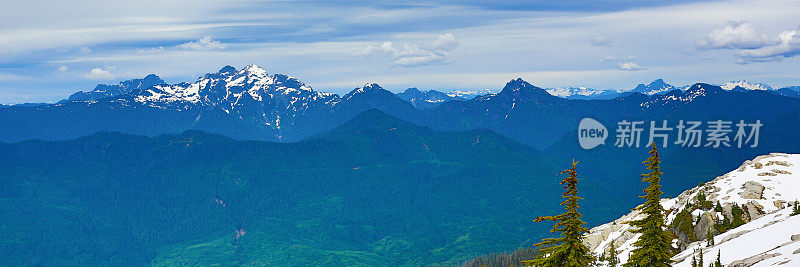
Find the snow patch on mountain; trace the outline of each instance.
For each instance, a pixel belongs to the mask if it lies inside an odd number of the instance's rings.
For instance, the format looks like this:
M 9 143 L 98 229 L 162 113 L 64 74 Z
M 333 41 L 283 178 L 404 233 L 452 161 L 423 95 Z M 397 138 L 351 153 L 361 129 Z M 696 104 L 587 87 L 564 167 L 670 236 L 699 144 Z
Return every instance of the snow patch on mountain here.
M 475 98 L 479 96 L 489 95 L 494 93 L 495 92 L 489 89 L 482 89 L 480 90 L 454 90 L 446 92 L 445 92 L 448 96 L 453 97 L 459 99 L 467 100 Z
M 560 97 L 565 98 L 575 97 L 579 96 L 588 97 L 593 97 L 602 95 L 613 94 L 618 94 L 624 91 L 611 89 L 607 90 L 596 89 L 585 87 L 567 87 L 563 88 L 551 88 L 545 89 L 549 94 Z
M 800 241 L 800 230 L 796 227 L 800 221 L 800 216 L 788 217 L 791 212 L 790 204 L 800 199 L 800 154 L 773 153 L 744 162 L 739 168 L 695 188 L 685 191 L 675 198 L 662 199 L 661 204 L 667 212 L 666 224 L 671 225 L 679 213 L 688 208 L 701 192 L 713 203 L 720 203 L 724 211 L 729 213 L 734 204 L 742 207 L 749 222 L 736 228 L 731 229 L 715 237 L 715 246 L 707 247 L 704 240 L 689 244 L 682 252 L 673 257 L 678 266 L 689 266 L 694 249 L 702 246 L 705 262 L 714 262 L 717 251 L 721 251 L 722 263 L 726 266 L 736 261 L 754 261 L 757 266 L 766 266 L 776 263 L 793 263 L 786 266 L 800 265 Z M 614 221 L 592 228 L 585 236 L 585 242 L 592 252 L 598 255 L 608 251 L 611 241 L 616 246 L 621 262 L 626 262 L 635 242 L 640 236 L 630 231 L 634 228 L 627 223 L 645 217 L 637 209 Z M 692 212 L 692 222 L 703 216 L 722 218 L 721 213 L 712 209 Z
M 663 79 L 657 79 L 646 85 L 644 84 L 640 84 L 635 88 L 631 91 L 634 92 L 641 93 L 647 95 L 653 95 L 665 93 L 673 90 L 678 89 L 676 87 L 666 83 Z
M 747 90 L 775 90 L 776 88 L 770 85 L 762 83 L 751 83 L 745 80 L 738 81 L 733 81 L 722 84 L 720 87 L 725 90 L 732 90 L 738 87 Z

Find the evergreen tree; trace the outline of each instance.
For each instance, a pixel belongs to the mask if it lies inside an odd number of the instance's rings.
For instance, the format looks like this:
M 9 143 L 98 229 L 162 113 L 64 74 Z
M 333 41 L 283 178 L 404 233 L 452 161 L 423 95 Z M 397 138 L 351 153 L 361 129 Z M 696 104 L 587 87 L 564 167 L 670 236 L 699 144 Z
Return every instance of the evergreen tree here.
M 702 249 L 699 249 L 698 262 L 698 266 L 703 267 L 704 265 L 704 258 Z
M 573 160 L 571 169 L 564 170 L 561 174 L 567 174 L 567 177 L 560 183 L 564 185 L 565 192 L 561 195 L 565 200 L 560 204 L 565 207 L 565 213 L 560 215 L 539 217 L 534 220 L 535 222 L 550 221 L 556 222 L 551 232 L 560 232 L 560 237 L 556 238 L 547 238 L 534 246 L 540 247 L 540 254 L 542 257 L 528 261 L 523 261 L 523 264 L 542 267 L 584 267 L 589 265 L 594 259 L 591 255 L 588 248 L 583 242 L 583 233 L 589 230 L 583 225 L 587 224 L 581 220 L 582 215 L 578 211 L 578 200 L 583 199 L 577 196 L 577 184 L 578 182 L 576 168 L 577 162 Z
M 723 212 L 723 209 L 719 202 L 716 202 L 716 204 L 714 210 L 717 212 Z
M 608 266 L 611 267 L 617 267 L 619 264 L 619 260 L 614 242 L 612 239 L 609 250 L 609 254 L 607 258 L 608 260 Z
M 796 200 L 794 204 L 793 211 L 790 215 L 791 216 L 797 215 L 800 214 L 800 203 Z
M 720 256 L 721 252 L 719 251 L 718 250 L 718 254 L 715 262 L 713 266 L 716 267 L 722 267 L 721 260 L 720 261 Z
M 697 259 L 695 255 L 693 255 L 692 258 L 692 264 L 691 262 L 692 267 L 697 267 Z
M 650 153 L 650 157 L 643 162 L 651 172 L 646 174 L 642 174 L 643 181 L 649 183 L 649 186 L 644 190 L 645 194 L 644 198 L 645 202 L 642 206 L 638 207 L 646 217 L 629 223 L 639 228 L 635 232 L 641 234 L 640 238 L 634 243 L 635 248 L 631 256 L 628 261 L 624 266 L 637 267 L 665 267 L 670 266 L 672 254 L 671 246 L 672 234 L 664 229 L 665 223 L 664 210 L 660 203 L 660 197 L 662 193 L 660 183 L 660 176 L 662 173 L 659 166 L 660 161 L 656 145 L 653 143 Z
M 714 238 L 710 229 L 712 228 L 708 227 L 710 228 L 707 231 L 707 246 L 710 246 L 708 247 L 715 245 L 714 240 Z

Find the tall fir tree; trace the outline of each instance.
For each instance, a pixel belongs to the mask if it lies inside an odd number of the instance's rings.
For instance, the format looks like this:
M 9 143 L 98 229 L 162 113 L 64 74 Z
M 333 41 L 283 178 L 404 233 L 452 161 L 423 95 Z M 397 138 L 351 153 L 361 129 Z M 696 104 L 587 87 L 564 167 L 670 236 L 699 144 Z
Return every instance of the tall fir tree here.
M 560 205 L 565 206 L 565 211 L 563 214 L 554 216 L 545 216 L 536 218 L 533 222 L 552 221 L 556 222 L 551 231 L 553 233 L 559 232 L 561 237 L 555 238 L 546 238 L 539 243 L 534 245 L 541 248 L 540 253 L 542 257 L 532 260 L 521 262 L 529 266 L 548 267 L 583 267 L 587 266 L 594 261 L 587 246 L 583 242 L 583 233 L 589 230 L 583 225 L 587 224 L 581 220 L 582 215 L 579 212 L 578 200 L 582 199 L 577 195 L 577 185 L 578 181 L 577 177 L 576 166 L 578 162 L 573 160 L 572 167 L 560 173 L 568 175 L 561 182 L 565 191 L 561 196 L 565 199 Z
M 645 196 L 640 196 L 646 200 L 643 205 L 637 208 L 646 216 L 641 219 L 629 223 L 637 228 L 634 232 L 641 234 L 640 238 L 632 245 L 636 246 L 624 267 L 669 267 L 673 254 L 671 246 L 672 234 L 664 229 L 665 225 L 664 210 L 660 203 L 661 190 L 660 177 L 662 173 L 659 166 L 660 162 L 657 146 L 653 142 L 649 158 L 643 162 L 651 172 L 642 175 L 642 181 L 649 183 L 649 186 L 644 190 Z
M 711 227 L 714 227 L 714 225 L 713 223 L 707 231 L 706 237 L 707 239 L 707 245 L 708 247 L 716 245 L 715 244 L 714 237 L 712 232 L 711 231 Z
M 613 239 L 610 244 L 609 253 L 609 254 L 607 258 L 609 267 L 617 267 L 619 264 L 619 260 L 620 262 Z
M 702 249 L 703 248 L 699 249 L 698 262 L 698 266 L 703 267 L 704 267 L 704 257 Z
M 716 267 L 722 267 L 721 261 L 720 258 L 721 251 L 718 250 L 718 254 L 713 266 Z

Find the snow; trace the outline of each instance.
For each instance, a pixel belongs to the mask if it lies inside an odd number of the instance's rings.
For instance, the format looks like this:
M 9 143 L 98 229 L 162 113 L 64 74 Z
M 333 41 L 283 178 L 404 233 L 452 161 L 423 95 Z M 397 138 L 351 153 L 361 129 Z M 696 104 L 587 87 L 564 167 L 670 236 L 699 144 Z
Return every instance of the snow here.
M 481 89 L 483 90 L 464 91 L 454 90 L 446 92 L 444 93 L 451 97 L 465 99 L 471 99 L 479 96 L 488 95 L 493 93 L 493 91 L 489 89 Z
M 595 89 L 584 87 L 567 87 L 565 88 L 551 88 L 545 89 L 550 95 L 566 98 L 566 97 L 579 95 L 580 96 L 593 96 L 598 95 L 609 92 L 619 93 L 623 91 L 619 90 L 605 90 Z
M 722 254 L 722 263 L 727 265 L 736 260 L 741 260 L 762 253 L 780 253 L 780 255 L 760 262 L 756 266 L 764 266 L 792 260 L 795 264 L 785 266 L 800 266 L 800 252 L 793 254 L 800 246 L 800 242 L 787 244 L 791 235 L 800 234 L 800 216 L 788 217 L 791 210 L 788 204 L 800 199 L 800 154 L 771 153 L 746 161 L 738 168 L 707 183 L 683 192 L 676 198 L 662 199 L 661 204 L 667 212 L 666 223 L 670 225 L 679 212 L 683 211 L 687 203 L 694 200 L 702 190 L 708 199 L 714 203 L 718 202 L 723 206 L 729 206 L 735 203 L 740 206 L 750 205 L 761 209 L 764 215 L 739 227 L 715 236 L 716 247 L 704 248 L 705 263 L 713 262 L 719 249 Z M 585 236 L 585 240 L 594 254 L 600 255 L 608 249 L 610 242 L 614 240 L 621 261 L 626 262 L 629 252 L 633 249 L 632 245 L 638 237 L 630 232 L 631 226 L 626 223 L 643 217 L 637 209 L 612 222 L 592 228 Z M 690 244 L 688 249 L 672 258 L 680 263 L 676 266 L 689 266 L 693 249 L 705 245 L 705 241 Z M 696 210 L 692 213 L 693 218 L 701 216 L 704 211 Z M 759 188 L 765 187 L 759 196 L 758 190 L 751 190 L 747 188 Z M 715 212 L 711 216 L 721 217 L 721 213 Z M 684 260 L 689 256 L 689 261 Z
M 795 253 L 800 247 L 800 242 L 791 241 L 791 236 L 800 234 L 800 216 L 789 216 L 791 209 L 787 208 L 760 218 L 714 237 L 716 245 L 708 247 L 705 241 L 695 242 L 687 249 L 672 258 L 677 262 L 672 266 L 691 266 L 692 256 L 699 256 L 695 249 L 702 249 L 705 263 L 713 262 L 719 252 L 721 263 L 726 266 L 735 261 L 762 254 L 779 254 L 755 264 L 754 266 L 772 266 L 782 264 L 786 266 L 800 266 L 800 253 Z
M 722 85 L 720 85 L 721 88 L 725 90 L 731 90 L 738 86 L 739 87 L 749 90 L 774 90 L 775 88 L 773 86 L 761 83 L 751 83 L 745 80 L 739 80 L 741 81 L 736 81 L 728 82 Z

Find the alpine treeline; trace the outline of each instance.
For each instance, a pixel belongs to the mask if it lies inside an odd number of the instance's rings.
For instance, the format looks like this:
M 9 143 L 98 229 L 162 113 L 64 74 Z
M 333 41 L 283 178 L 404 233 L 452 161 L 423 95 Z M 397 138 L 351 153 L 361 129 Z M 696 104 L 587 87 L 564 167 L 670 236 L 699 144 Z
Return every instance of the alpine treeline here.
M 564 206 L 564 213 L 559 215 L 537 217 L 533 222 L 551 221 L 555 222 L 551 233 L 559 233 L 559 237 L 545 239 L 533 246 L 539 248 L 538 255 L 533 259 L 520 261 L 523 265 L 542 267 L 578 267 L 589 266 L 596 263 L 595 258 L 583 241 L 583 234 L 588 231 L 582 219 L 582 215 L 579 211 L 578 201 L 582 199 L 578 194 L 577 186 L 578 178 L 576 167 L 578 162 L 573 160 L 572 167 L 560 173 L 568 175 L 561 182 L 565 191 L 561 196 L 565 199 L 560 205 Z M 661 190 L 660 179 L 662 173 L 659 166 L 660 162 L 657 146 L 653 144 L 649 153 L 649 157 L 643 163 L 649 172 L 641 175 L 642 181 L 650 184 L 643 190 L 645 203 L 637 208 L 645 215 L 642 219 L 630 222 L 635 227 L 633 231 L 641 236 L 636 242 L 627 262 L 622 266 L 631 267 L 670 266 L 673 249 L 671 245 L 673 238 L 672 234 L 666 229 L 665 220 L 665 211 L 660 203 Z M 612 242 L 609 254 L 601 255 L 600 260 L 605 262 L 610 266 L 616 266 L 619 262 L 616 249 Z

